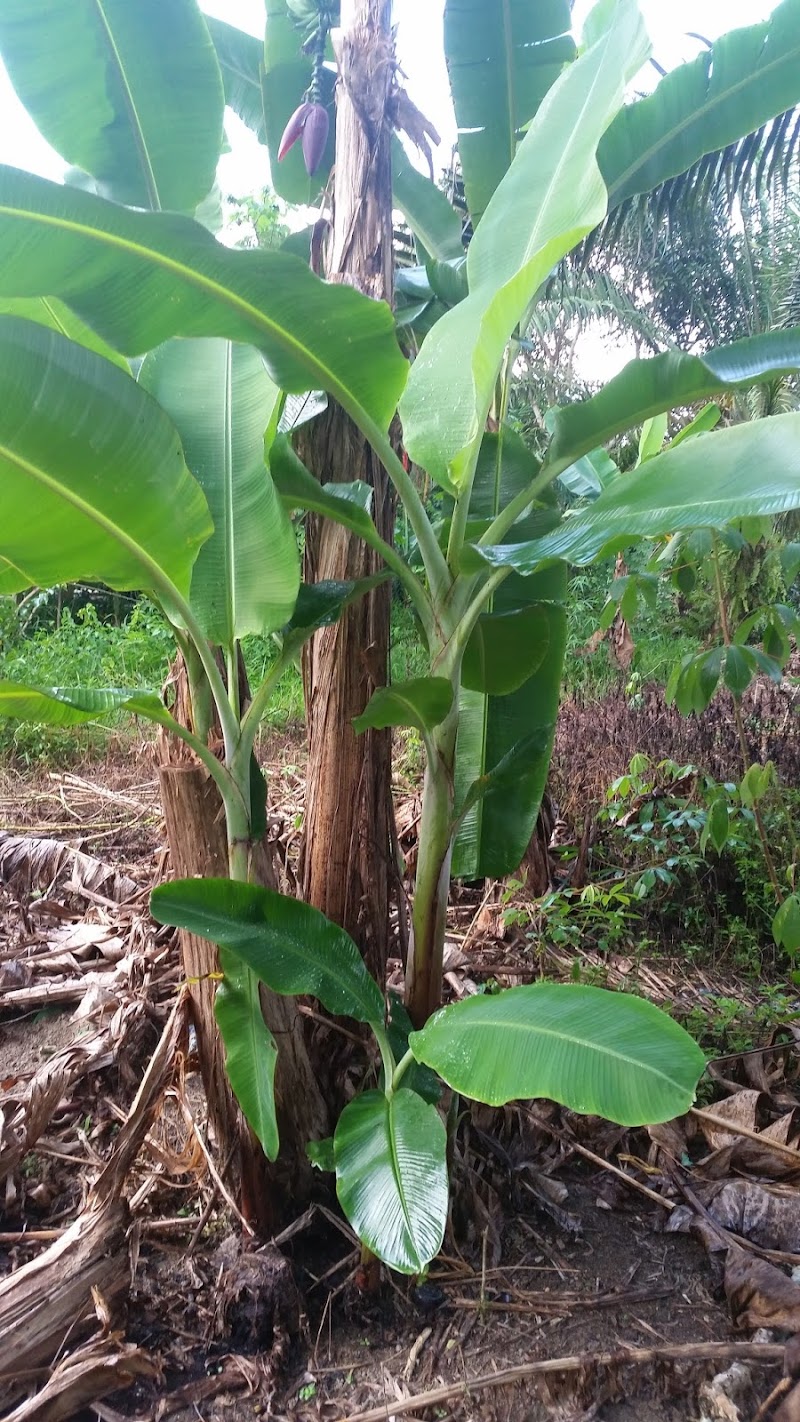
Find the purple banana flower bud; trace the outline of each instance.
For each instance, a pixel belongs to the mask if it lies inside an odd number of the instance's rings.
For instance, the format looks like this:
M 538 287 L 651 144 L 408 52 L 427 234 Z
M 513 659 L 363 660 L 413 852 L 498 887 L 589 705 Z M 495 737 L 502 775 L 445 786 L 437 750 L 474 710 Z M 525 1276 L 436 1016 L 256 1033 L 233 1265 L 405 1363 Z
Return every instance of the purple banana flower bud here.
M 309 114 L 315 106 L 308 101 L 304 101 L 292 114 L 283 133 L 278 151 L 278 161 L 282 161 L 304 132 L 304 128 Z
M 308 105 L 309 112 L 305 116 L 302 134 L 302 147 L 305 165 L 309 175 L 313 176 L 320 164 L 325 150 L 329 129 L 329 116 L 325 106 L 315 103 Z

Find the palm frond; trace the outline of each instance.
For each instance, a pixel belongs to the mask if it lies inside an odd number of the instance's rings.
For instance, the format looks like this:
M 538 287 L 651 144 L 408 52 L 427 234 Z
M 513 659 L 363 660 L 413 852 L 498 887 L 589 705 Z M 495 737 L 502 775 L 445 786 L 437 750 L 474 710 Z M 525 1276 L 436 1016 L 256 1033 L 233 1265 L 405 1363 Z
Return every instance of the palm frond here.
M 542 339 L 546 338 L 560 321 L 580 332 L 598 323 L 613 332 L 624 331 L 654 352 L 659 352 L 672 343 L 667 327 L 650 315 L 634 290 L 625 286 L 623 274 L 605 270 L 587 270 L 579 273 L 564 262 L 549 281 L 532 314 L 529 331 Z
M 732 210 L 737 204 L 756 203 L 788 193 L 800 182 L 800 111 L 800 107 L 784 112 L 772 121 L 724 148 L 704 155 L 684 172 L 670 178 L 647 192 L 631 196 L 612 208 L 604 224 L 591 236 L 584 249 L 586 260 L 600 246 L 613 245 L 622 225 L 638 228 L 643 236 L 651 229 L 662 224 L 670 227 L 677 217 L 697 216 L 722 201 Z

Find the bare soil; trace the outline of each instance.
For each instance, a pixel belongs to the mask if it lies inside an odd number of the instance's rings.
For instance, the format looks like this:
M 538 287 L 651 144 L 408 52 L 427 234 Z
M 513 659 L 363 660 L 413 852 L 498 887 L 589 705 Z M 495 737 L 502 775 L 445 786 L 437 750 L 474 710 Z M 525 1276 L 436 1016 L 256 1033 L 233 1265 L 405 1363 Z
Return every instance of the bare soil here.
M 288 1223 L 275 1245 L 242 1244 L 242 1231 L 209 1164 L 204 1100 L 189 1040 L 126 1180 L 130 1280 L 111 1304 L 95 1298 L 93 1334 L 102 1348 L 119 1338 L 139 1352 L 155 1372 L 59 1415 L 106 1419 L 172 1417 L 183 1419 L 345 1419 L 389 1403 L 388 1415 L 449 1419 L 603 1419 L 607 1422 L 675 1422 L 709 1416 L 749 1419 L 780 1376 L 779 1365 L 749 1362 L 731 1411 L 717 1411 L 699 1392 L 731 1362 L 659 1361 L 659 1349 L 713 1342 L 742 1350 L 755 1333 L 737 1326 L 723 1283 L 724 1248 L 710 1252 L 690 1234 L 665 1233 L 688 1156 L 706 1152 L 684 1125 L 676 1161 L 657 1139 L 578 1118 L 544 1104 L 471 1113 L 456 1139 L 454 1208 L 443 1254 L 423 1283 L 384 1276 L 374 1292 L 331 1192 L 322 1178 L 316 1209 Z M 5 774 L 0 781 L 0 815 L 14 833 L 59 839 L 100 858 L 141 886 L 142 894 L 118 906 L 68 880 L 0 885 L 0 1161 L 31 1117 L 24 1093 L 49 1064 L 86 1052 L 46 1124 L 0 1187 L 0 1282 L 48 1248 L 79 1214 L 127 1116 L 179 987 L 179 966 L 172 938 L 147 918 L 146 888 L 167 871 L 154 773 L 145 750 L 60 774 Z M 462 895 L 453 910 L 448 991 L 463 995 L 485 976 L 520 982 L 542 971 L 513 940 L 498 935 L 497 895 Z M 301 753 L 291 736 L 265 748 L 274 770 L 274 831 L 289 875 L 303 794 Z M 582 1361 L 564 1371 L 468 1393 L 471 1382 L 507 1368 L 577 1355 Z M 662 963 L 652 968 L 652 996 L 691 989 L 683 968 Z M 18 995 L 42 986 L 76 985 L 71 999 L 25 1009 Z M 651 1349 L 649 1361 L 633 1366 L 595 1361 L 624 1349 Z M 788 1304 L 767 1337 L 780 1341 L 797 1326 Z M 795 1087 L 789 1071 L 771 1091 L 786 1112 Z M 445 1384 L 453 1391 L 436 1404 L 404 1402 Z M 784 1258 L 782 1278 L 796 1256 L 784 1239 L 772 1248 Z M 60 953 L 65 929 L 81 947 Z M 725 1089 L 749 1084 L 742 1074 Z

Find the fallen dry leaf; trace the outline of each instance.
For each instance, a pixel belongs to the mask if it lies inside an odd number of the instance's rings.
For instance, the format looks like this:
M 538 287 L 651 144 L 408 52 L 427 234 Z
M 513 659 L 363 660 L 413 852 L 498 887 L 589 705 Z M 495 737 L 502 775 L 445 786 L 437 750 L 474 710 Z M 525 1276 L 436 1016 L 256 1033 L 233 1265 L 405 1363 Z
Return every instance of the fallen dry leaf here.
M 754 1089 L 744 1089 L 714 1105 L 713 1115 L 731 1121 L 732 1126 L 740 1126 L 751 1131 L 757 1130 L 758 1111 L 762 1098 L 762 1093 Z M 700 1116 L 699 1123 L 703 1135 L 714 1150 L 733 1144 L 739 1139 L 735 1131 L 727 1132 Z
M 704 1201 L 713 1220 L 722 1227 L 753 1242 L 762 1248 L 790 1253 L 800 1253 L 800 1192 L 790 1187 L 775 1185 L 767 1186 L 757 1181 L 743 1179 L 727 1180 L 721 1187 L 711 1187 L 711 1192 L 705 1195 Z
M 717 1374 L 700 1389 L 700 1397 L 704 1416 L 717 1422 L 742 1422 L 742 1413 L 739 1405 L 746 1397 L 752 1382 L 751 1370 L 742 1363 L 734 1362 L 724 1371 Z
M 800 1386 L 796 1386 L 783 1401 L 773 1416 L 773 1422 L 800 1422 Z
M 80 896 L 85 889 L 89 896 L 98 895 L 107 900 L 123 903 L 140 893 L 140 885 L 93 856 L 86 854 L 59 840 L 15 835 L 0 830 L 0 879 L 12 886 L 22 886 L 26 891 L 32 887 L 43 888 L 50 895 L 57 884 Z
M 742 1329 L 777 1328 L 795 1332 L 800 1330 L 800 1285 L 789 1278 L 776 1266 L 734 1245 L 728 1252 L 725 1269 L 724 1285 L 735 1326 Z

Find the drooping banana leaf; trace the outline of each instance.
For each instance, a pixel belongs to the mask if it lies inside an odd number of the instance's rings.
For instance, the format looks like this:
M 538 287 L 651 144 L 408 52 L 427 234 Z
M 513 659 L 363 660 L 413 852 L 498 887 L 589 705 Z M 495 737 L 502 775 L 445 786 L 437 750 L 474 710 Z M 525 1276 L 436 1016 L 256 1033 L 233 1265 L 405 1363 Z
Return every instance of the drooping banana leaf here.
M 216 1019 L 225 1048 L 225 1066 L 230 1084 L 248 1122 L 260 1143 L 268 1159 L 275 1160 L 280 1146 L 274 1086 L 278 1054 L 278 1046 L 264 1019 L 260 1000 L 258 979 L 226 949 L 219 947 L 219 963 L 224 977 L 216 992 L 214 1008 Z
M 155 209 L 193 212 L 212 186 L 222 141 L 223 89 L 219 69 L 206 26 L 194 0 L 42 0 L 4 0 L 0 10 L 0 51 L 17 93 L 44 136 L 68 162 L 92 174 L 105 194 L 122 203 Z
M 226 105 L 254 132 L 260 143 L 266 144 L 266 130 L 263 107 L 262 78 L 264 67 L 264 43 L 244 31 L 208 14 L 205 19 L 216 53 L 223 81 Z
M 206 495 L 215 530 L 199 555 L 192 577 L 191 603 L 209 640 L 225 648 L 249 633 L 266 634 L 282 628 L 292 615 L 300 580 L 296 535 L 264 462 L 265 431 L 276 427 L 282 395 L 269 377 L 257 350 L 218 339 L 170 341 L 146 357 L 138 379 L 171 417 L 181 436 L 187 462 Z
M 368 483 L 356 480 L 350 483 L 321 485 L 301 461 L 287 436 L 279 434 L 273 445 L 270 458 L 271 470 L 276 486 L 288 509 L 310 510 L 332 518 L 360 536 L 368 533 L 372 522 L 370 513 L 374 492 Z
M 532 120 L 565 64 L 575 57 L 569 0 L 481 0 L 447 0 L 444 17 L 444 44 L 459 135 L 459 149 L 469 212 L 474 223 L 480 219 L 491 197 L 513 159 L 525 126 Z
M 346 1014 L 382 1030 L 384 1011 L 382 993 L 368 972 L 353 939 L 318 911 L 296 900 L 252 884 L 223 879 L 191 879 L 162 884 L 151 894 L 151 910 L 157 921 L 180 926 L 219 945 L 224 979 L 217 994 L 215 1012 L 226 1049 L 226 1068 L 239 1103 L 270 1159 L 278 1153 L 278 1136 L 273 1085 L 277 1047 L 259 1009 L 258 980 L 263 981 L 276 992 L 291 995 L 305 993 L 317 996 L 330 1012 Z
M 351 413 L 367 412 L 368 417 L 387 429 L 408 369 L 396 343 L 391 310 L 345 286 L 324 285 L 299 259 L 277 251 L 235 251 L 220 244 L 199 223 L 178 215 L 128 211 L 89 193 L 66 188 L 12 168 L 0 167 L 0 296 L 59 296 L 118 350 L 131 355 L 150 351 L 172 336 L 219 336 L 255 346 L 263 352 L 272 378 L 285 391 L 327 390 Z
M 173 726 L 173 719 L 158 695 L 151 691 L 126 688 L 47 688 L 0 680 L 0 716 L 24 722 L 64 727 L 76 726 L 121 710 L 166 726 Z
M 346 932 L 309 905 L 253 884 L 211 878 L 179 880 L 161 885 L 151 894 L 151 908 L 158 921 L 177 926 L 224 946 L 275 992 L 287 995 L 306 994 L 316 996 L 330 1012 L 383 1028 L 385 1010 L 381 990 L 368 972 L 357 947 Z
M 428 676 L 394 683 L 390 686 L 377 688 L 373 693 L 363 713 L 352 721 L 354 729 L 359 734 L 369 729 L 384 729 L 397 726 L 414 727 L 425 737 L 448 716 L 453 703 L 452 686 L 446 678 Z
M 422 245 L 425 255 L 441 262 L 460 258 L 464 251 L 462 240 L 462 218 L 440 188 L 412 164 L 397 136 L 392 138 L 392 179 L 394 204 L 403 214 L 416 239 Z
M 500 878 L 518 869 L 534 831 L 546 784 L 556 723 L 566 642 L 566 613 L 562 606 L 551 602 L 540 606 L 540 629 L 535 645 L 540 661 L 540 667 L 519 690 L 501 698 L 463 689 L 461 695 L 457 762 L 457 793 L 462 801 L 469 796 L 472 806 L 460 825 L 453 852 L 452 875 L 468 879 L 487 877 Z M 502 794 L 474 796 L 473 789 L 479 779 L 490 774 L 525 739 L 530 747 L 526 762 Z
M 453 849 L 452 872 L 457 878 L 500 877 L 518 868 L 534 830 L 549 767 L 559 699 L 566 639 L 566 565 L 557 565 L 531 581 L 511 575 L 495 593 L 491 611 L 481 616 L 465 653 L 456 758 L 456 814 L 462 815 Z M 500 435 L 485 434 L 473 487 L 470 511 L 479 520 L 490 519 L 536 476 L 537 463 L 518 435 L 504 428 Z M 477 793 L 497 766 L 511 756 L 522 741 L 528 743 L 525 759 L 503 783 L 503 794 Z M 552 504 L 535 511 L 513 529 L 514 540 L 551 528 L 559 515 Z
M 667 450 L 611 484 L 589 508 L 567 518 L 551 533 L 528 542 L 465 549 L 461 560 L 468 569 L 484 566 L 510 568 L 522 574 L 538 573 L 549 561 L 563 559 L 581 566 L 645 537 L 661 537 L 686 529 L 722 527 L 734 519 L 776 515 L 800 507 L 800 414 L 787 414 L 703 434 Z
M 550 412 L 548 420 L 552 433 L 545 464 L 560 471 L 618 434 L 624 433 L 652 417 L 678 407 L 691 405 L 710 395 L 746 388 L 764 379 L 793 374 L 800 368 L 800 326 L 752 336 L 697 356 L 673 350 L 652 358 L 633 360 L 596 395 Z
M 6 561 L 2 580 L 4 592 L 83 579 L 103 582 L 117 589 L 148 589 L 164 594 L 168 580 L 187 595 L 193 564 L 212 527 L 205 498 L 186 466 L 178 435 L 163 409 L 117 366 L 45 326 L 13 317 L 0 317 L 0 558 Z

